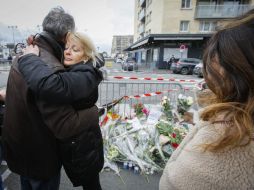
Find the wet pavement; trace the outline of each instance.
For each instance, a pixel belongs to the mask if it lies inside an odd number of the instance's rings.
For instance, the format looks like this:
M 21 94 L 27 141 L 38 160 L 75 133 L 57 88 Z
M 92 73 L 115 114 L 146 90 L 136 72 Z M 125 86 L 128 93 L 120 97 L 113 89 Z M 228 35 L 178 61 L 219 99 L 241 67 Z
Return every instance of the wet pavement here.
M 100 178 L 101 184 L 103 190 L 158 190 L 159 181 L 161 174 L 162 173 L 159 173 L 147 176 L 136 174 L 132 171 L 126 170 L 121 170 L 120 175 L 120 176 L 116 175 L 114 172 L 110 171 L 104 171 L 100 174 Z M 1 168 L 3 178 L 4 182 L 5 190 L 19 190 L 20 188 L 19 176 L 9 171 L 6 165 L 2 165 Z M 81 189 L 83 188 L 79 187 L 74 188 L 64 172 L 64 170 L 63 169 L 61 173 L 62 173 L 60 185 L 60 190 L 83 190 Z

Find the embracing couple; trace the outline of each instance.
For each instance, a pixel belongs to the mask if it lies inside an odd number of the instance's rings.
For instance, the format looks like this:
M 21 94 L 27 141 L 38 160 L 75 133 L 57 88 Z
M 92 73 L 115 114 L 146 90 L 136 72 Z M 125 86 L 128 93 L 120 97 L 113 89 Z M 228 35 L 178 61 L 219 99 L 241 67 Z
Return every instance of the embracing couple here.
M 60 7 L 56 7 L 49 12 L 44 19 L 42 24 L 43 32 L 27 39 L 29 44 L 23 51 L 23 55 L 14 60 L 9 75 L 5 100 L 6 108 L 3 131 L 3 142 L 4 156 L 10 170 L 20 175 L 21 185 L 21 190 L 55 190 L 59 189 L 60 179 L 60 171 L 63 164 L 67 175 L 73 184 L 73 186 L 81 186 L 85 189 L 90 190 L 100 190 L 99 173 L 103 166 L 104 162 L 102 135 L 99 126 L 99 121 L 98 110 L 95 104 L 98 98 L 98 86 L 104 77 L 99 69 L 104 63 L 103 59 L 97 54 L 96 49 L 93 43 L 85 34 L 74 31 L 75 27 L 74 18 Z

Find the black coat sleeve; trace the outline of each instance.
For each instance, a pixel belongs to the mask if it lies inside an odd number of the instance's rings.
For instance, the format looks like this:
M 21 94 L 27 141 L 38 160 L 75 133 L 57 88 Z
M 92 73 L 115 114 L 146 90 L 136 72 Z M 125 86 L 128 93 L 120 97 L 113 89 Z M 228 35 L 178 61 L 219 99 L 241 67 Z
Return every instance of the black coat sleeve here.
M 88 64 L 79 64 L 72 67 L 67 71 L 65 70 L 56 72 L 52 69 L 44 62 L 38 57 L 32 54 L 27 54 L 29 55 L 23 56 L 19 59 L 18 64 L 19 69 L 28 85 L 31 90 L 41 99 L 56 103 L 71 103 L 75 101 L 83 99 L 87 97 L 92 94 L 93 90 L 97 88 L 102 79 L 102 75 L 100 71 L 92 66 Z

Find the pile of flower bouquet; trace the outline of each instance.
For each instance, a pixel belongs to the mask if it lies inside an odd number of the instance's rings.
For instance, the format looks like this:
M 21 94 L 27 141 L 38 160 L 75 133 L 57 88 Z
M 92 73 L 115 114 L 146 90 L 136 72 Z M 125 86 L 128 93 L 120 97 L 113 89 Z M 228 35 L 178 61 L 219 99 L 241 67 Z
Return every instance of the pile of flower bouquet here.
M 172 153 L 178 146 L 188 132 L 188 124 L 184 123 L 181 123 L 181 115 L 191 107 L 193 100 L 189 97 L 183 97 L 181 94 L 178 98 L 177 105 L 172 105 L 168 97 L 163 97 L 161 103 L 156 108 L 147 106 L 141 103 L 138 103 L 133 106 L 135 116 L 131 118 L 123 118 L 113 111 L 107 113 L 101 124 L 101 128 L 104 141 L 104 145 L 105 163 L 104 167 L 108 167 L 117 172 L 119 172 L 118 163 L 130 162 L 138 168 L 144 174 L 150 174 L 154 172 L 163 170 L 167 161 L 170 157 Z M 151 124 L 149 121 L 152 114 L 157 115 L 158 117 L 155 123 Z M 181 114 L 177 111 L 181 108 Z

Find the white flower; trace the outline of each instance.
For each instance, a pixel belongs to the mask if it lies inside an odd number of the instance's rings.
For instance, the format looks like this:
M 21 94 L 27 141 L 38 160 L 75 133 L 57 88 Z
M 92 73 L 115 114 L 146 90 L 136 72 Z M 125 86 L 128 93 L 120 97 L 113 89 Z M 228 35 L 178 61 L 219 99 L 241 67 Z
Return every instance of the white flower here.
M 184 96 L 181 94 L 179 94 L 178 97 L 178 99 L 184 99 Z
M 168 103 L 169 105 L 170 100 L 171 99 L 166 96 L 163 96 L 161 103 L 162 106 L 164 106 Z
M 160 145 L 163 145 L 167 143 L 168 141 L 169 143 L 169 138 L 168 137 L 161 134 L 159 137 L 159 141 Z
M 187 105 L 192 105 L 193 103 L 193 98 L 189 96 L 188 98 L 187 96 Z
M 163 96 L 162 100 L 167 100 L 169 98 L 167 96 Z

